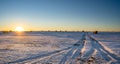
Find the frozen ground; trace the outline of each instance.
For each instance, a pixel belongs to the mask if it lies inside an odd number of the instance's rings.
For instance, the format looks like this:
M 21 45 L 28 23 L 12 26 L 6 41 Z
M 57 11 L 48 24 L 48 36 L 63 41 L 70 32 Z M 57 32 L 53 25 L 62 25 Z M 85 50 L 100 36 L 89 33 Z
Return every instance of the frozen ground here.
M 15 33 L 1 34 L 0 32 L 0 64 L 119 64 L 120 62 L 120 33 L 104 33 L 94 34 L 90 33 L 74 32 L 33 32 L 29 33 Z
M 104 44 L 111 49 L 113 49 L 111 50 L 120 55 L 120 32 L 101 32 L 101 33 L 94 35 L 95 39 L 96 39 Z

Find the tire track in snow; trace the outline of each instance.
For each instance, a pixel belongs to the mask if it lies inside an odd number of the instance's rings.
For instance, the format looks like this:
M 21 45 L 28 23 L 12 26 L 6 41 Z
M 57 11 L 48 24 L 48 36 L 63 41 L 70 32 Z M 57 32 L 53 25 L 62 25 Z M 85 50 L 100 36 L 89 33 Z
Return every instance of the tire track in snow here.
M 78 48 L 77 46 L 77 49 L 73 55 L 72 54 L 71 59 L 69 63 L 69 64 L 73 64 L 73 63 L 78 56 L 80 56 L 81 52 L 79 52 L 83 49 L 81 48 L 84 48 L 86 38 L 84 37 L 87 35 L 84 34 L 81 40 L 81 44 Z
M 8 64 L 20 63 L 28 61 L 29 64 L 29 61 L 35 60 L 37 60 L 30 63 L 34 63 L 33 64 L 37 62 L 38 62 L 42 59 L 43 60 L 47 60 L 44 58 L 48 58 L 47 62 L 48 60 L 48 62 L 51 61 L 50 58 L 55 57 L 59 56 L 57 55 L 63 55 L 60 53 L 65 53 L 63 52 L 67 53 L 61 57 L 63 58 L 58 60 L 61 60 L 57 63 L 62 64 L 76 64 L 74 63 L 77 58 L 80 57 L 79 60 L 76 60 L 83 64 L 86 62 L 89 62 L 90 58 L 94 56 L 95 55 L 97 54 L 95 53 L 99 53 L 102 59 L 103 59 L 110 64 L 110 63 L 113 64 L 120 63 L 120 57 L 115 54 L 111 52 L 107 49 L 106 50 L 106 46 L 105 46 L 98 41 L 90 35 L 85 33 L 82 35 L 82 39 L 80 40 L 70 47 L 59 50 L 58 50 L 44 54 L 41 55 L 41 54 L 36 55 L 28 58 L 22 59 L 21 59 L 7 63 Z M 90 44 L 90 48 L 87 50 L 85 49 L 84 51 L 86 52 L 81 54 L 83 48 L 84 50 L 84 47 L 88 47 L 86 45 L 85 46 L 86 40 L 88 45 L 89 44 Z M 90 42 L 87 41 L 88 39 Z M 96 50 L 97 52 L 94 51 Z M 100 61 L 102 61 L 101 59 Z M 96 59 L 95 60 L 96 62 Z M 85 61 L 82 61 L 83 60 Z
M 65 50 L 69 50 L 70 49 L 74 51 L 76 50 L 74 49 L 76 49 L 79 44 L 80 46 L 80 41 L 77 42 L 72 46 L 59 50 L 58 50 L 44 54 L 38 54 L 34 56 L 28 58 L 20 59 L 10 62 L 4 64 L 11 64 L 16 63 L 20 63 L 32 60 L 43 58 L 54 54 L 59 53 Z M 69 54 L 71 53 L 73 52 L 69 52 Z M 83 34 L 84 36 L 84 33 Z M 72 48 L 73 49 L 71 49 L 71 48 Z
M 89 50 L 84 54 L 81 56 L 81 60 L 84 60 L 86 63 L 88 61 L 91 56 L 92 58 L 92 56 L 94 52 L 95 51 L 93 47 L 91 47 L 90 50 Z
M 53 54 L 49 56 L 39 59 L 36 59 L 32 61 L 24 62 L 27 63 L 32 64 L 43 63 L 40 61 L 45 60 L 46 60 L 45 63 L 42 64 L 47 64 L 52 63 L 50 62 L 54 59 L 51 58 L 56 57 L 62 55 L 66 52 L 65 51 L 67 51 L 69 50 L 65 50 L 63 51 L 62 51 L 59 53 Z
M 4 64 L 8 64 L 19 63 L 30 60 L 41 58 L 52 55 L 53 54 L 55 54 L 65 50 L 68 50 L 72 47 L 67 47 L 69 48 L 63 48 L 65 49 L 58 50 L 44 54 L 41 55 L 41 54 L 36 55 L 31 57 L 22 59 L 18 59 L 18 60 L 6 63 Z
M 120 57 L 119 56 L 115 54 L 110 52 L 110 51 L 104 48 L 107 46 L 104 45 L 103 47 L 103 44 L 99 44 L 101 43 L 92 37 L 93 36 L 88 35 L 88 37 L 92 40 L 90 41 L 94 41 L 91 43 L 94 48 L 97 49 L 103 58 L 105 60 L 109 62 L 113 63 L 117 62 L 115 63 L 119 63 L 120 61 Z M 115 61 L 113 61 L 114 58 Z M 111 62 L 111 61 L 112 61 L 113 62 Z
M 75 44 L 74 45 L 71 49 L 71 50 L 66 53 L 68 54 L 65 54 L 65 55 L 61 60 L 59 64 L 69 64 L 69 62 L 73 60 L 74 59 L 78 56 L 79 56 L 81 50 L 84 46 L 85 34 L 85 32 L 82 36 L 82 39 L 80 40 Z M 71 60 L 71 59 L 72 59 L 72 60 Z
M 80 62 L 78 63 L 83 64 L 86 63 L 86 62 L 89 63 L 90 58 L 94 58 L 93 62 L 94 62 L 98 60 L 100 62 L 104 63 L 104 61 L 99 59 L 95 59 L 93 56 L 96 55 L 96 53 L 100 53 L 100 56 L 102 57 L 102 59 L 104 59 L 105 61 L 107 61 L 108 64 L 116 64 L 116 63 L 118 64 L 118 63 L 120 63 L 120 57 L 110 52 L 109 50 L 105 49 L 105 47 L 102 44 L 99 43 L 99 41 L 96 40 L 94 38 L 87 34 L 86 37 L 88 37 L 90 42 L 91 42 L 89 43 L 91 46 L 89 50 L 83 50 L 86 51 L 86 53 L 81 54 L 81 56 L 79 55 L 72 57 L 72 59 L 74 59 L 74 60 L 77 59 L 77 56 Z M 70 60 L 69 62 L 71 61 L 71 63 L 68 63 L 68 64 L 75 64 L 73 63 L 73 60 L 72 61 Z M 84 44 L 83 47 L 87 47 Z M 95 52 L 95 49 L 97 52 Z M 66 63 L 63 63 L 63 64 L 66 64 Z M 86 40 L 88 40 L 87 38 Z M 79 53 L 79 52 L 76 52 Z M 114 60 L 114 59 L 116 59 Z M 88 42 L 87 42 L 88 43 Z M 79 56 L 79 57 L 78 56 Z M 80 57 L 80 58 L 79 58 Z M 106 62 L 105 62 L 106 63 Z
M 88 62 L 89 58 L 92 57 L 93 54 L 95 53 L 95 49 L 92 47 L 92 45 L 91 45 L 91 41 L 90 42 L 86 40 L 88 40 L 87 35 L 85 36 L 85 40 L 84 40 L 85 42 L 84 43 L 86 43 L 86 45 L 83 45 L 84 48 L 82 48 L 82 50 L 80 52 L 81 53 L 81 56 L 79 55 L 79 56 L 77 56 L 74 58 L 74 60 L 77 60 L 78 59 L 80 61 L 80 64 L 83 64 L 84 62 Z M 89 49 L 88 50 L 86 50 L 87 44 L 89 44 Z M 75 63 L 75 61 L 74 62 L 71 62 L 71 64 L 74 64 Z M 82 52 L 84 52 L 83 54 Z M 78 58 L 77 58 L 78 57 Z

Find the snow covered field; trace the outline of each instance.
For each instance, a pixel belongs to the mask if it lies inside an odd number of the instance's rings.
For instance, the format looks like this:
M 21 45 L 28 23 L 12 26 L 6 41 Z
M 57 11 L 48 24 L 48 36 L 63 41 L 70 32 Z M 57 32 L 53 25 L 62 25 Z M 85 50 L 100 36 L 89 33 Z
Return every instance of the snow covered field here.
M 97 34 L 78 32 L 30 32 L 20 33 L 16 33 L 12 32 L 14 33 L 8 33 L 4 34 L 0 33 L 0 64 L 108 64 L 119 64 L 120 62 L 120 33 L 102 33 L 102 32 Z
M 94 35 L 95 39 L 96 39 L 104 44 L 111 49 L 113 49 L 111 50 L 120 55 L 120 32 L 101 32 L 101 33 Z

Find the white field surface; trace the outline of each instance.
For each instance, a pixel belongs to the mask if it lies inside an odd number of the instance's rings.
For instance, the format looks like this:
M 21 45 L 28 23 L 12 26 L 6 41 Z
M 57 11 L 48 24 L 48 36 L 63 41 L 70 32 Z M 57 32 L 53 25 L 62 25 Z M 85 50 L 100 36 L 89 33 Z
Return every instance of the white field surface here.
M 119 54 L 120 56 L 120 32 L 102 32 L 93 36 L 95 39 L 99 41 L 103 44 L 109 48 L 117 54 Z
M 29 33 L 12 33 L 4 34 L 0 33 L 0 64 L 119 64 L 120 62 L 120 33 L 104 33 L 94 34 L 90 33 L 74 32 L 33 32 Z

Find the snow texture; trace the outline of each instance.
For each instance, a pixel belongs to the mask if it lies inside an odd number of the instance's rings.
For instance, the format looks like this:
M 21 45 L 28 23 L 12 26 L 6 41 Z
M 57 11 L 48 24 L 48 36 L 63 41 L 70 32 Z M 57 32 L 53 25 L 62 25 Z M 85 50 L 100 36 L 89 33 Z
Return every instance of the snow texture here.
M 120 62 L 120 33 L 112 32 L 101 32 L 97 34 L 88 33 L 82 32 L 25 32 L 21 34 L 15 33 L 16 32 L 8 33 L 4 34 L 0 32 L 0 64 L 119 64 Z

